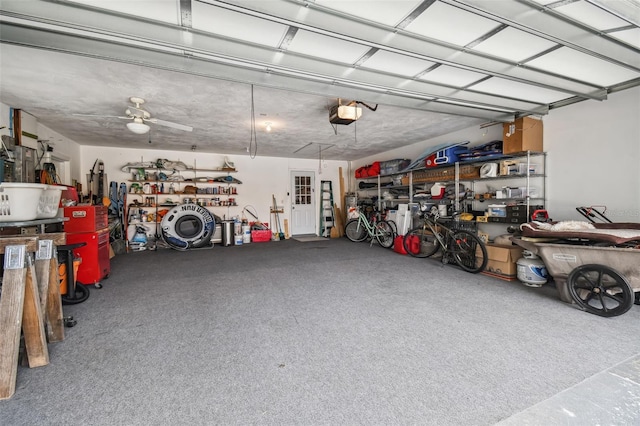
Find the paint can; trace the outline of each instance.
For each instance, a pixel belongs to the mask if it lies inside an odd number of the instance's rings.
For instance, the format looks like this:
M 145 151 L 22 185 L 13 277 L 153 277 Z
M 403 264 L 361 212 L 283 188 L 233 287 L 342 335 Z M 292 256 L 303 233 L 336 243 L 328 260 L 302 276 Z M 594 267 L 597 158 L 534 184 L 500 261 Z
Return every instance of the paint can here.
M 239 234 L 240 235 L 235 235 L 235 245 L 242 245 L 243 243 L 243 235 Z

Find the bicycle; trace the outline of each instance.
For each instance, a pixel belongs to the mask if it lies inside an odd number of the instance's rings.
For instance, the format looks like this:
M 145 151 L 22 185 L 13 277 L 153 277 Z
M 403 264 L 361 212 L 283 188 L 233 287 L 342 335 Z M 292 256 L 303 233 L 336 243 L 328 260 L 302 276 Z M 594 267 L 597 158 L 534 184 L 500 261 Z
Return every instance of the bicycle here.
M 349 220 L 345 226 L 345 234 L 350 241 L 357 242 L 365 241 L 367 238 L 371 238 L 371 243 L 373 243 L 374 238 L 378 241 L 379 245 L 385 248 L 389 248 L 393 246 L 395 234 L 394 235 L 393 227 L 385 220 L 377 220 L 375 214 L 369 221 L 363 212 L 359 212 L 358 218 Z
M 424 258 L 432 256 L 439 250 L 443 250 L 442 262 L 447 264 L 451 258 L 464 270 L 471 273 L 478 273 L 485 269 L 488 259 L 487 251 L 484 243 L 475 235 L 469 231 L 452 229 L 438 222 L 439 216 L 438 209 L 434 207 L 429 210 L 423 203 L 420 207 L 421 218 L 424 224 L 411 230 L 404 236 L 403 243 L 405 249 L 409 255 L 419 258 Z M 482 254 L 481 261 L 477 262 L 478 258 L 477 254 L 479 250 Z

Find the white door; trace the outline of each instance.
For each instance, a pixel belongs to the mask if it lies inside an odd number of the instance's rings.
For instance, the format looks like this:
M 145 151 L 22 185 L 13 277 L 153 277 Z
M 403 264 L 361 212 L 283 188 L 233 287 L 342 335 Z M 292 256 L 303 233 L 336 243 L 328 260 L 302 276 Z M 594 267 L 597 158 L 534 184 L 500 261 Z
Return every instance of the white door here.
M 314 185 L 314 172 L 298 171 L 292 171 L 291 174 L 291 210 L 291 235 L 316 234 L 316 215 Z

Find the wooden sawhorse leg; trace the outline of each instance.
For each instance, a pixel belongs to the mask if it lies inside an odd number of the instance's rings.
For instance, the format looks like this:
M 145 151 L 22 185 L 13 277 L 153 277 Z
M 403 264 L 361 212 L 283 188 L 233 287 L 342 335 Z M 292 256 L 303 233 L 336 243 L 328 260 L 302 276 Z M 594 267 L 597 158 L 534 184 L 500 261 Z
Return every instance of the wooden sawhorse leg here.
M 36 254 L 35 268 L 38 282 L 41 310 L 43 314 L 46 327 L 47 337 L 49 342 L 58 342 L 64 340 L 64 323 L 60 291 L 60 282 L 56 250 L 55 246 L 62 245 L 66 242 L 65 233 L 52 233 L 39 236 L 38 247 Z
M 23 237 L 13 239 L 14 245 L 1 244 L 5 256 L 2 295 L 0 299 L 0 399 L 10 398 L 15 392 L 21 329 L 24 331 L 25 343 L 29 365 L 31 368 L 49 364 L 49 356 L 44 329 L 44 325 L 37 285 L 35 269 L 30 253 L 35 251 L 38 237 Z M 19 240 L 23 244 L 16 244 Z

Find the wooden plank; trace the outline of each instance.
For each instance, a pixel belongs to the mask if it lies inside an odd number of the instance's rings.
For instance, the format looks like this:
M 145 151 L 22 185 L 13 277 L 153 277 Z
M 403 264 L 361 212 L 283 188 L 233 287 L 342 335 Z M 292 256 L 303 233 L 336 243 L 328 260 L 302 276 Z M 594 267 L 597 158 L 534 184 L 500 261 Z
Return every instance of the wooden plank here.
M 44 313 L 47 302 L 48 295 L 49 277 L 50 271 L 49 267 L 50 259 L 36 259 L 35 264 L 35 274 L 37 278 L 38 295 L 40 302 L 40 311 Z
M 339 167 L 339 178 L 340 200 L 340 206 L 342 209 L 343 215 L 346 211 L 345 196 L 345 184 L 342 167 Z M 345 223 L 346 216 L 341 216 L 342 223 Z M 342 235 L 343 233 L 343 228 L 341 231 Z
M 58 232 L 60 233 L 51 233 L 41 234 L 39 235 L 40 239 L 48 239 L 52 240 L 54 245 L 58 246 L 66 244 L 66 233 L 62 232 Z
M 27 268 L 20 268 L 18 269 L 5 269 L 2 281 L 3 285 L 2 292 L 0 299 L 0 399 L 7 399 L 12 397 L 15 391 L 23 311 L 25 292 L 25 285 Z
M 38 291 L 40 299 L 41 310 L 44 320 L 45 328 L 49 342 L 55 342 L 64 340 L 64 327 L 61 298 L 60 293 L 60 282 L 56 250 L 55 246 L 64 244 L 66 241 L 66 233 L 49 233 L 40 236 L 39 245 L 39 249 L 36 255 L 35 267 L 38 280 Z
M 7 246 L 18 245 L 26 245 L 26 252 L 34 253 L 37 249 L 38 236 L 4 236 L 0 238 L 0 254 L 4 254 Z
M 343 237 L 344 235 L 344 229 L 343 216 L 340 208 L 336 207 L 336 213 L 335 211 L 336 219 L 336 227 L 338 231 L 338 237 Z
M 43 311 L 44 315 L 48 340 L 50 342 L 58 342 L 64 340 L 64 325 L 62 305 L 60 290 L 60 282 L 58 264 L 57 259 L 53 258 L 49 260 L 49 267 L 47 297 L 47 302 Z
M 37 278 L 34 264 L 27 265 L 25 284 L 24 305 L 22 319 L 22 326 L 29 365 L 32 368 L 49 364 L 49 357 L 44 326 L 44 322 L 38 292 Z

